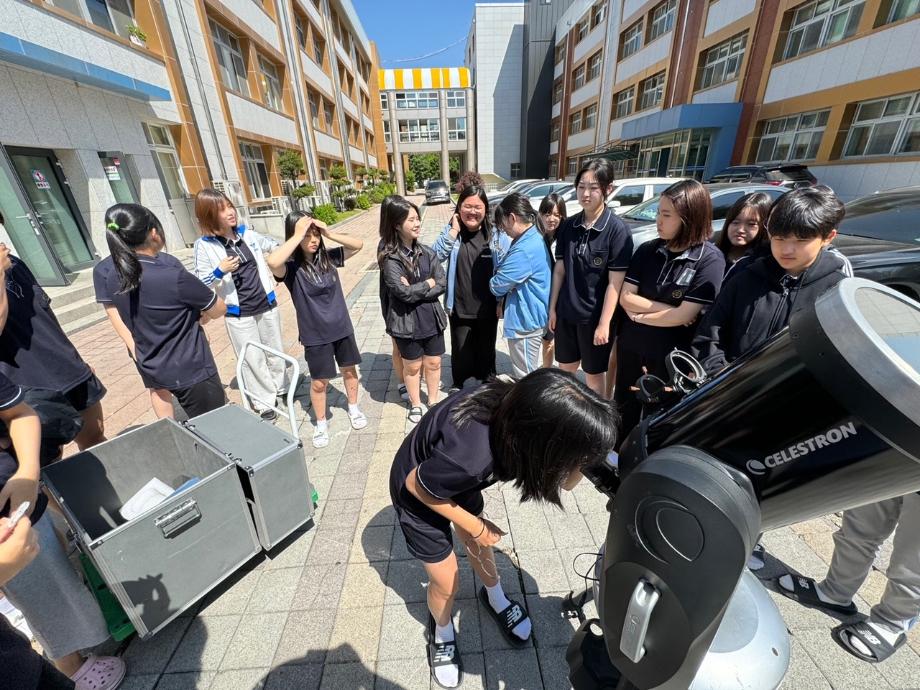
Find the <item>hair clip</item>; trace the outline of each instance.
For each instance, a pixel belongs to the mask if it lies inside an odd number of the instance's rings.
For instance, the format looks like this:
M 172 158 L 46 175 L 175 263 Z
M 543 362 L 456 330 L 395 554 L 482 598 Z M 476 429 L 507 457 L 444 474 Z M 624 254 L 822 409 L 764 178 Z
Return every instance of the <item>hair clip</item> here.
M 113 222 L 109 222 L 106 226 L 107 229 L 116 232 L 120 230 L 120 226 L 117 223 Z

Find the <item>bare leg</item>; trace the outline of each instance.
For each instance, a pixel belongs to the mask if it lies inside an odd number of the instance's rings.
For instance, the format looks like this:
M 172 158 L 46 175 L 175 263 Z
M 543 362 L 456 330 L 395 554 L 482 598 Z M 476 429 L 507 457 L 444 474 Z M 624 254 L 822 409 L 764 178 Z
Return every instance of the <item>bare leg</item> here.
M 605 392 L 606 383 L 605 378 L 605 373 L 595 374 L 589 374 L 585 373 L 585 379 L 586 383 L 589 388 L 599 395 L 603 397 Z
M 74 440 L 80 450 L 85 450 L 107 440 L 104 431 L 103 414 L 101 402 L 97 402 L 80 413 L 83 420 L 83 427 L 77 435 Z
M 606 395 L 604 396 L 608 399 L 612 399 L 614 385 L 616 377 L 617 361 L 617 353 L 616 344 L 614 341 L 614 345 L 612 348 L 606 375 L 605 390 Z
M 447 626 L 451 620 L 452 609 L 455 597 L 459 589 L 459 569 L 455 553 L 451 552 L 445 559 L 437 563 L 423 563 L 429 578 L 429 583 L 427 593 L 428 608 L 437 625 L 442 626 Z
M 569 363 L 559 363 L 558 366 L 561 370 L 574 374 L 578 371 L 581 362 L 580 360 L 575 362 Z
M 546 368 L 552 367 L 554 362 L 555 349 L 554 346 L 554 341 L 542 340 L 542 348 L 543 366 Z
M 347 400 L 349 404 L 354 405 L 358 403 L 359 385 L 357 370 L 355 366 L 351 366 L 342 368 L 342 373 Z
M 326 396 L 328 380 L 322 379 L 320 380 L 312 380 L 310 393 L 311 401 L 317 421 L 325 421 L 326 417 Z
M 487 587 L 494 587 L 499 581 L 497 568 L 492 547 L 483 546 L 476 542 L 472 535 L 454 524 L 454 529 L 458 536 L 465 545 L 469 562 L 480 579 Z
M 429 406 L 434 405 L 438 401 L 440 392 L 441 368 L 441 356 L 425 356 L 423 360 L 428 401 Z
M 151 405 L 158 419 L 167 418 L 174 418 L 174 411 L 172 401 L 172 396 L 169 391 L 162 389 L 149 389 Z
M 80 669 L 84 662 L 83 657 L 77 652 L 72 653 L 52 661 L 57 670 L 69 677 L 72 676 Z
M 392 342 L 392 360 L 393 368 L 399 383 L 404 383 L 403 359 L 402 358 L 397 347 L 395 339 L 391 338 Z
M 409 397 L 409 401 L 410 407 L 417 407 L 421 405 L 420 396 L 420 389 L 421 373 L 423 358 L 412 360 L 402 360 L 403 380 L 406 386 Z

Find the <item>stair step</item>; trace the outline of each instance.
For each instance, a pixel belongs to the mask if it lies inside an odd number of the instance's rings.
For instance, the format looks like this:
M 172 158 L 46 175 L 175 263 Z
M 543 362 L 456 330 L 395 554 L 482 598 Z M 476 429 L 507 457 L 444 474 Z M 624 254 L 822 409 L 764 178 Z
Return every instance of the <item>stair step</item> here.
M 65 333 L 69 335 L 88 327 L 92 326 L 106 319 L 105 312 L 100 310 L 98 313 L 94 313 L 69 322 L 66 325 L 62 323 L 62 327 Z
M 51 298 L 52 307 L 56 312 L 65 307 L 88 299 L 95 301 L 95 292 L 92 283 L 85 285 L 75 285 L 67 286 L 68 289 L 59 291 L 56 294 L 49 289 L 46 290 Z

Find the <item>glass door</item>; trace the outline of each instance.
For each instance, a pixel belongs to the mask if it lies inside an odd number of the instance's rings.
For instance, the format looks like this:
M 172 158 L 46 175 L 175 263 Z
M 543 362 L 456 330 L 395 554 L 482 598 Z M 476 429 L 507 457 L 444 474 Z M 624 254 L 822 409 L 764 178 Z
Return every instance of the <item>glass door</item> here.
M 67 271 L 74 271 L 91 266 L 94 260 L 90 244 L 75 204 L 58 166 L 58 162 L 53 152 L 48 150 L 7 147 L 9 158 L 43 231 L 56 257 Z
M 99 152 L 99 158 L 107 179 L 117 203 L 139 203 L 137 190 L 123 155 L 119 152 Z

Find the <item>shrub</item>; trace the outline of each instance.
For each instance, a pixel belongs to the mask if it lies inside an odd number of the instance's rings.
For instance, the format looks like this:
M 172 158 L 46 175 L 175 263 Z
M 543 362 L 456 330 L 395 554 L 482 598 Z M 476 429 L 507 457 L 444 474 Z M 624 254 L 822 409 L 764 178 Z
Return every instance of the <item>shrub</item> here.
M 302 198 L 312 196 L 315 194 L 315 187 L 312 185 L 306 184 L 301 186 L 294 189 L 291 195 L 296 198 Z
M 333 205 L 328 203 L 315 206 L 312 211 L 313 217 L 328 225 L 334 224 L 338 220 L 338 215 Z
M 368 195 L 364 194 L 359 194 L 355 200 L 356 206 L 360 209 L 365 210 L 370 208 L 371 202 Z
M 413 171 L 410 170 L 405 173 L 405 180 L 406 190 L 408 194 L 416 189 L 416 177 Z
M 356 200 L 354 196 L 348 196 L 343 199 L 343 206 L 346 211 L 351 211 L 355 209 L 357 204 L 356 205 Z
M 381 204 L 386 195 L 379 187 L 371 190 L 367 195 L 368 200 L 373 204 Z

